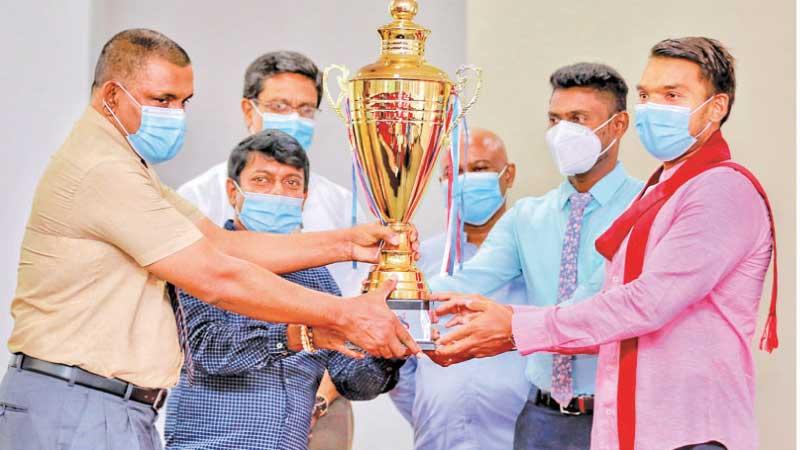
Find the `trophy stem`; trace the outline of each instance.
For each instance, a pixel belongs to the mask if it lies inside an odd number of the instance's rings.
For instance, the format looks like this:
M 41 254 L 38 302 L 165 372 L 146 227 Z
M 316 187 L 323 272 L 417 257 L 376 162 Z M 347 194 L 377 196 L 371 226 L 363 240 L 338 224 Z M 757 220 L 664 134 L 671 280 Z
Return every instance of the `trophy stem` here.
M 388 225 L 400 236 L 400 243 L 395 246 L 386 243 L 381 252 L 378 264 L 371 268 L 368 278 L 364 281 L 362 291 L 366 292 L 374 290 L 383 282 L 392 278 L 397 279 L 397 285 L 394 291 L 389 296 L 389 300 L 428 300 L 429 296 L 422 272 L 416 266 L 413 259 L 410 236 L 412 229 L 409 224 L 400 222 L 393 222 Z

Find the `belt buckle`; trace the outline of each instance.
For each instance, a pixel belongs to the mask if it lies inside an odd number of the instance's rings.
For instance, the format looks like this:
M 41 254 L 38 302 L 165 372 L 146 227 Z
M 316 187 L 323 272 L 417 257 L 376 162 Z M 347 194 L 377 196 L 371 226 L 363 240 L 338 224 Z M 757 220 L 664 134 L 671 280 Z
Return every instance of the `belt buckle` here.
M 157 413 L 161 408 L 166 398 L 166 389 L 159 389 L 156 397 L 151 405 L 151 408 Z

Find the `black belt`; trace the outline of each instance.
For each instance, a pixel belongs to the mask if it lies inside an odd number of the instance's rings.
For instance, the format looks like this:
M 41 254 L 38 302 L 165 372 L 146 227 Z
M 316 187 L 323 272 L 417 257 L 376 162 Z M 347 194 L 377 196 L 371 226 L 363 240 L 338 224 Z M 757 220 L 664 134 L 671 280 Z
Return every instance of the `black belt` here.
M 593 415 L 593 396 L 579 396 L 572 399 L 566 407 L 561 406 L 556 400 L 552 398 L 550 393 L 541 390 L 537 390 L 535 405 L 542 406 L 558 411 L 565 415 Z
M 13 354 L 9 366 L 12 367 L 45 375 L 93 389 L 121 397 L 125 399 L 130 399 L 150 406 L 157 411 L 163 406 L 167 396 L 167 389 L 147 389 L 138 387 L 130 383 L 116 379 L 103 377 L 84 370 L 78 367 L 53 363 L 21 354 Z

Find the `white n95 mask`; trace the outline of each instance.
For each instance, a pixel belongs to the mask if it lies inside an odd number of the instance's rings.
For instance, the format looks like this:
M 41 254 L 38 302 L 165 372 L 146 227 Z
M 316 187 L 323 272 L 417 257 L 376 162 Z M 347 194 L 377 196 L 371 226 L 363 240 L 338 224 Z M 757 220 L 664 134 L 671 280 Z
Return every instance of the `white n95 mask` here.
M 606 153 L 617 140 L 616 137 L 605 149 L 601 149 L 601 142 L 595 132 L 606 126 L 618 113 L 616 113 L 603 123 L 594 129 L 572 122 L 562 120 L 548 130 L 545 136 L 546 142 L 552 157 L 560 173 L 565 176 L 570 176 L 588 172 L 595 165 L 602 154 Z

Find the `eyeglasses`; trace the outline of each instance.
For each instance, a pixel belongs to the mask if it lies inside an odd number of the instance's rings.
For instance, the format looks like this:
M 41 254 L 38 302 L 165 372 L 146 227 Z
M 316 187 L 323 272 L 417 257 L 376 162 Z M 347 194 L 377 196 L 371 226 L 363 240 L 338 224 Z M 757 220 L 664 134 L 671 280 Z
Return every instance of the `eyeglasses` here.
M 293 106 L 283 101 L 271 101 L 269 102 L 257 102 L 260 107 L 267 112 L 284 115 L 293 112 L 297 112 L 299 116 L 309 119 L 313 119 L 319 110 L 316 106 L 308 104 L 304 104 L 297 106 Z

